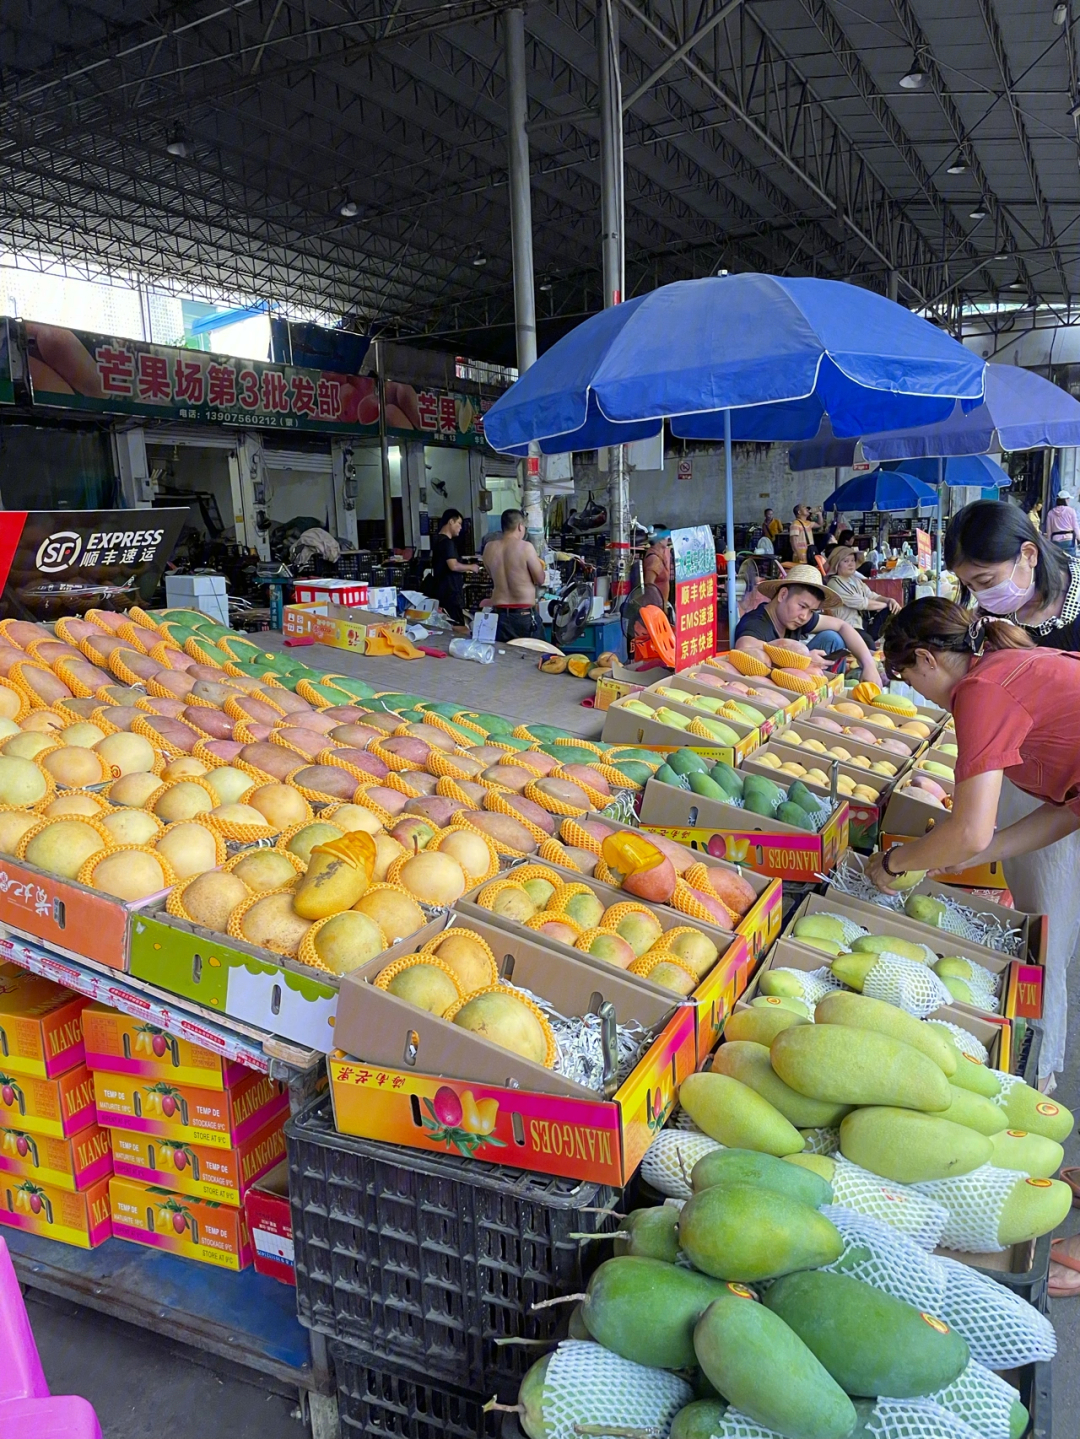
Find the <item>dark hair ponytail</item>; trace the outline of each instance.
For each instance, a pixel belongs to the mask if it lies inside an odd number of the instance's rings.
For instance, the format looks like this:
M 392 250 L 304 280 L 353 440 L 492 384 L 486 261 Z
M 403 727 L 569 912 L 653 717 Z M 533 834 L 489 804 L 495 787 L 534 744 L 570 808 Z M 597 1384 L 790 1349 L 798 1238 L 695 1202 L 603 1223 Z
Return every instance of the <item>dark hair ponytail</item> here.
M 980 500 L 964 506 L 950 522 L 944 539 L 943 552 L 946 567 L 953 570 L 956 563 L 995 564 L 1015 562 L 1024 543 L 1034 544 L 1039 554 L 1035 572 L 1035 596 L 1043 607 L 1064 594 L 1070 584 L 1071 570 L 1065 551 L 1044 537 L 1020 508 L 1002 501 Z
M 914 663 L 919 649 L 979 656 L 986 651 L 1033 648 L 1033 642 L 1023 629 L 1005 620 L 987 616 L 973 616 L 971 612 L 946 599 L 927 597 L 918 600 L 901 610 L 888 621 L 883 634 L 884 661 L 887 672 L 894 678 Z

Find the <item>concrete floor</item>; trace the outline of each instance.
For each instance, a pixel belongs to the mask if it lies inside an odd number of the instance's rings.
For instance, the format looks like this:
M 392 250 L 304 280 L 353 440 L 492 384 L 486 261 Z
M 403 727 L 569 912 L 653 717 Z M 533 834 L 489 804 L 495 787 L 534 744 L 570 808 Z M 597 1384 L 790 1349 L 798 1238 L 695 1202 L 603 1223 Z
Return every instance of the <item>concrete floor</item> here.
M 96 1406 L 105 1439 L 228 1439 L 300 1439 L 307 1431 L 297 1416 L 295 1402 L 194 1362 L 191 1355 L 150 1334 L 63 1302 L 31 1294 L 29 1311 L 52 1392 L 83 1394 Z M 491 667 L 452 659 L 369 659 L 316 645 L 308 652 L 313 666 L 359 676 L 370 683 L 499 713 L 523 722 L 533 720 L 560 725 L 584 737 L 598 738 L 604 716 L 580 704 L 594 689 L 589 682 L 540 673 L 534 657 L 503 648 Z M 1080 1407 L 1080 1301 L 1052 1301 L 1051 1317 L 1058 1331 L 1059 1353 L 1053 1370 L 1053 1429 L 1056 1439 L 1074 1439 Z M 1055 1098 L 1077 1111 L 1080 1107 L 1080 1043 L 1073 1046 Z M 1080 1005 L 1075 985 L 1070 1007 L 1070 1032 L 1080 1038 Z M 1075 1133 L 1066 1145 L 1067 1163 L 1080 1164 L 1080 1139 Z M 1080 1210 L 1063 1227 L 1069 1233 L 1080 1230 Z M 266 636 L 268 650 L 277 637 Z

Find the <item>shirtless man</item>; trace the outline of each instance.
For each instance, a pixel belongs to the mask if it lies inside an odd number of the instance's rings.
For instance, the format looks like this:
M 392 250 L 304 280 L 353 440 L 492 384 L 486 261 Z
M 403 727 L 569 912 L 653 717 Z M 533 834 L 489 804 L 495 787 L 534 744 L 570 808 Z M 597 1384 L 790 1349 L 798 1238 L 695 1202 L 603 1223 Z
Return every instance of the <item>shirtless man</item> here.
M 503 512 L 501 518 L 501 536 L 487 542 L 482 551 L 482 561 L 492 578 L 494 587 L 493 605 L 498 615 L 497 641 L 504 642 L 519 638 L 539 637 L 539 625 L 536 607 L 536 589 L 544 580 L 545 568 L 533 545 L 525 539 L 526 529 L 524 514 L 519 510 L 511 509 Z

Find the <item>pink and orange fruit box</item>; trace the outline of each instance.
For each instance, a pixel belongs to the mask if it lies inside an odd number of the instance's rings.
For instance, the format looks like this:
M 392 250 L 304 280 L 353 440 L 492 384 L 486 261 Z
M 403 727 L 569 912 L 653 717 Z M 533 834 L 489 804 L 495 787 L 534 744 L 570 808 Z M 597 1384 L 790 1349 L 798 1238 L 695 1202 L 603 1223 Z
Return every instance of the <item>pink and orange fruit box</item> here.
M 113 1170 L 117 1175 L 150 1184 L 164 1185 L 179 1192 L 236 1206 L 241 1204 L 245 1193 L 257 1179 L 275 1166 L 285 1156 L 284 1117 L 280 1115 L 234 1148 L 228 1149 L 193 1145 L 186 1142 L 172 1143 L 117 1127 L 110 1130 Z
M 0 1068 L 0 1130 L 11 1129 L 57 1138 L 71 1137 L 95 1121 L 93 1078 L 84 1064 L 80 1063 L 55 1079 L 40 1079 L 16 1075 Z
M 238 1272 L 252 1262 L 252 1250 L 244 1210 L 131 1179 L 114 1176 L 109 1182 L 109 1198 L 113 1215 L 113 1232 L 116 1237 Z
M 249 1076 L 252 1071 L 238 1062 L 225 1059 L 202 1046 L 171 1036 L 153 1024 L 130 1017 L 104 1005 L 95 1003 L 87 1006 L 82 1017 L 87 1067 L 94 1069 L 216 1090 L 231 1088 Z
M 92 1123 L 68 1138 L 58 1138 L 13 1128 L 0 1129 L 0 1173 L 29 1178 L 41 1183 L 69 1190 L 84 1190 L 113 1171 L 109 1132 Z
M 52 1078 L 72 1068 L 84 1059 L 81 1013 L 87 1002 L 84 997 L 10 963 L 0 965 L 0 1067 L 10 1073 L 41 1078 Z
M 105 1126 L 125 1129 L 175 1142 L 230 1150 L 288 1110 L 288 1095 L 283 1085 L 255 1072 L 229 1090 L 219 1091 L 172 1084 L 163 1080 L 149 1082 L 130 1076 L 100 1070 L 92 1073 L 97 1122 Z
M 0 1176 L 0 1224 L 45 1237 L 73 1246 L 86 1249 L 95 1247 L 111 1237 L 109 1191 L 110 1179 L 106 1176 L 85 1189 L 74 1191 L 43 1183 L 31 1178 L 20 1179 L 5 1174 Z

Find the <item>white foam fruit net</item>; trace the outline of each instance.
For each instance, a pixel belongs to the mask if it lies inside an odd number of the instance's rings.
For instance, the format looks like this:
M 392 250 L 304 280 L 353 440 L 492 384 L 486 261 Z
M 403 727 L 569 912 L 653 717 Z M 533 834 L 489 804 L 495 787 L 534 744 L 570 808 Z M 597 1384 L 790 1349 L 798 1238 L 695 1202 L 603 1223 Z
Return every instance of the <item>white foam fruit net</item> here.
M 804 971 L 783 967 L 778 967 L 770 973 L 781 973 L 795 977 L 799 984 L 801 991 L 800 996 L 812 1011 L 819 1000 L 832 991 L 842 988 L 841 984 L 832 974 L 828 967 L 823 967 L 813 971 Z
M 641 1164 L 641 1175 L 644 1181 L 659 1193 L 672 1198 L 689 1199 L 692 1195 L 690 1176 L 694 1166 L 704 1155 L 724 1147 L 704 1134 L 676 1129 L 665 1129 L 658 1134 L 647 1150 Z
M 668 1127 L 675 1128 L 686 1132 L 703 1133 L 685 1109 L 678 1106 L 668 1122 Z
M 1056 1335 L 1050 1320 L 1016 1292 L 959 1261 L 938 1257 L 946 1276 L 945 1294 L 938 1315 L 967 1341 L 973 1359 L 990 1369 L 1008 1369 L 1051 1360 L 1057 1352 Z
M 960 1375 L 949 1385 L 928 1397 L 938 1405 L 961 1419 L 984 1439 L 1010 1439 L 1012 1408 L 1019 1397 L 1017 1391 L 1003 1379 L 977 1362 L 971 1361 Z
M 838 1259 L 824 1268 L 859 1280 L 915 1308 L 935 1315 L 939 1313 L 946 1287 L 946 1275 L 938 1260 L 915 1242 L 884 1222 L 836 1205 L 825 1205 L 819 1210 L 839 1231 L 844 1241 L 844 1251 Z
M 712 1439 L 783 1439 L 776 1432 L 761 1425 L 751 1418 L 737 1410 L 729 1407 L 712 1431 Z
M 840 1134 L 838 1128 L 821 1127 L 799 1130 L 805 1141 L 804 1152 L 829 1157 L 838 1154 L 840 1146 Z
M 931 1251 L 938 1245 L 949 1218 L 948 1210 L 933 1197 L 918 1192 L 912 1187 L 888 1182 L 839 1156 L 834 1161 L 835 1167 L 832 1183 L 835 1204 L 879 1220 L 908 1237 L 925 1250 Z
M 992 1101 L 1004 1110 L 1006 1108 L 1009 1094 L 1016 1086 L 1024 1083 L 1020 1076 L 1008 1074 L 994 1069 L 992 1072 L 998 1081 L 1000 1086 L 997 1094 L 992 1097 Z
M 862 994 L 891 1004 L 918 1018 L 924 1018 L 943 1006 L 952 1002 L 952 997 L 946 987 L 928 965 L 884 951 L 868 973 L 863 983 Z
M 893 1399 L 879 1398 L 865 1426 L 865 1433 L 873 1439 L 982 1439 L 981 1435 L 959 1417 L 931 1399 Z
M 961 1176 L 932 1181 L 921 1182 L 911 1187 L 946 1207 L 948 1219 L 939 1241 L 941 1247 L 975 1253 L 1001 1252 L 1004 1247 L 998 1240 L 998 1229 L 1007 1198 L 1017 1181 L 1027 1176 L 1020 1172 L 987 1164 Z
M 633 1363 L 592 1342 L 567 1340 L 560 1343 L 547 1368 L 542 1400 L 546 1439 L 577 1439 L 576 1426 L 615 1425 L 618 1429 L 637 1428 L 651 1430 L 660 1439 L 667 1437 L 675 1414 L 693 1399 L 692 1387 L 673 1373 Z
M 929 1020 L 928 1022 L 945 1031 L 951 1040 L 962 1053 L 966 1054 L 984 1064 L 988 1062 L 989 1052 L 977 1037 L 964 1028 L 949 1021 L 939 1020 Z

